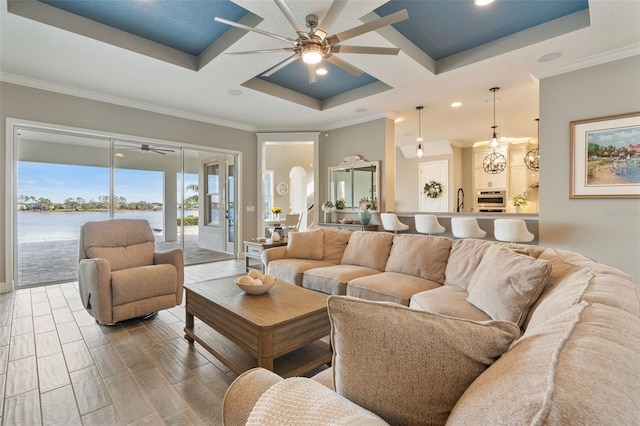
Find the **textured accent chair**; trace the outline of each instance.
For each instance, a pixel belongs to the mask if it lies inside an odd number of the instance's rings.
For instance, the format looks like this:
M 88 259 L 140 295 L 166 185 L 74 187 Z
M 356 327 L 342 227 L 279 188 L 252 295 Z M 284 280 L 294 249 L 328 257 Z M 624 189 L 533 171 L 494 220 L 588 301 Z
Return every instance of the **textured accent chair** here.
M 531 242 L 535 237 L 528 229 L 524 220 L 520 219 L 496 219 L 494 222 L 494 236 L 496 240 L 505 242 L 518 243 Z
M 116 219 L 104 221 L 88 222 L 81 227 L 79 239 L 79 254 L 78 277 L 81 300 L 88 312 L 101 324 L 112 324 L 125 320 L 143 316 L 178 305 L 183 301 L 184 266 L 182 250 L 178 249 L 162 253 L 155 253 L 155 238 L 147 220 L 131 219 Z
M 476 218 L 451 218 L 452 234 L 457 238 L 484 238 L 486 235 L 486 231 L 482 230 L 479 226 Z
M 443 233 L 446 231 L 446 228 L 439 223 L 435 215 L 415 215 L 415 228 L 418 233 L 427 234 L 429 235 Z
M 410 227 L 400 221 L 395 213 L 381 213 L 380 215 L 383 228 L 387 231 L 398 233 L 408 230 Z

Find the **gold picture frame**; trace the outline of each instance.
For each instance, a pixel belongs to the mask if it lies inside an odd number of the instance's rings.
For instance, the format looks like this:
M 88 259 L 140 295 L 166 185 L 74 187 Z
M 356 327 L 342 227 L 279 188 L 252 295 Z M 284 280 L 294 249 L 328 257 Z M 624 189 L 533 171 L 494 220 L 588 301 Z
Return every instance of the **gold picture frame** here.
M 571 148 L 570 153 L 570 198 L 640 198 L 640 112 L 572 121 L 570 125 Z

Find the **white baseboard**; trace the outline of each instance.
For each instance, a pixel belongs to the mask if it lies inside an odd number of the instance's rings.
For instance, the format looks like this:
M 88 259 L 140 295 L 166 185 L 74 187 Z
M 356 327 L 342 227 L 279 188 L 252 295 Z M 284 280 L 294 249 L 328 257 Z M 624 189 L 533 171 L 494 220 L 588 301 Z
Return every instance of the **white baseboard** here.
M 6 283 L 7 282 L 0 282 L 0 293 L 4 293 L 12 291 L 11 285 Z

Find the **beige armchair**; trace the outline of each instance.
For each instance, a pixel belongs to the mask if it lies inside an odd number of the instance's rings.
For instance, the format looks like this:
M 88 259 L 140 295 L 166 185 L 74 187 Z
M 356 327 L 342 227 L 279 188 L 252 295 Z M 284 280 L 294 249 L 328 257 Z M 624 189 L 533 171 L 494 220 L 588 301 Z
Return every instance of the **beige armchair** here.
M 81 227 L 79 239 L 79 254 L 78 277 L 81 300 L 88 312 L 101 324 L 111 324 L 128 319 L 139 317 L 178 305 L 182 302 L 184 277 L 184 267 L 182 250 L 178 249 L 162 253 L 155 253 L 155 239 L 149 223 L 145 220 L 131 219 L 117 219 L 108 221 L 87 222 Z

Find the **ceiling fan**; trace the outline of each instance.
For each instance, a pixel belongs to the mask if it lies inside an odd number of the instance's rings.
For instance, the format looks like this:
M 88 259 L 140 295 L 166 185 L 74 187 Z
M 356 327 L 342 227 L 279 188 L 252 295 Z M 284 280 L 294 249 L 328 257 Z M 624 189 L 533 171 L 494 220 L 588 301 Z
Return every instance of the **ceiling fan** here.
M 261 53 L 282 52 L 294 52 L 290 57 L 269 69 L 261 76 L 268 77 L 300 58 L 308 65 L 309 83 L 317 82 L 316 73 L 317 64 L 324 60 L 333 64 L 356 76 L 362 75 L 363 71 L 338 58 L 333 54 L 342 53 L 397 55 L 400 49 L 394 48 L 359 46 L 344 46 L 339 43 L 369 32 L 399 22 L 408 18 L 406 9 L 385 16 L 333 35 L 328 36 L 328 32 L 347 2 L 343 0 L 334 0 L 320 23 L 316 15 L 312 14 L 307 15 L 305 21 L 308 31 L 304 29 L 284 0 L 273 0 L 289 22 L 297 34 L 298 38 L 294 39 L 227 20 L 216 16 L 213 20 L 241 29 L 254 32 L 283 41 L 291 43 L 289 47 L 228 53 L 238 55 Z
M 120 158 L 124 157 L 123 151 L 140 150 L 142 153 L 151 152 L 163 155 L 166 155 L 167 152 L 176 152 L 171 149 L 160 148 L 152 146 L 148 144 L 140 144 L 140 147 L 131 147 L 122 149 L 118 149 L 115 154 L 115 156 Z

